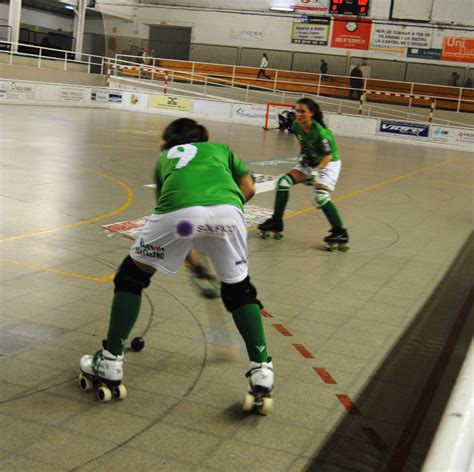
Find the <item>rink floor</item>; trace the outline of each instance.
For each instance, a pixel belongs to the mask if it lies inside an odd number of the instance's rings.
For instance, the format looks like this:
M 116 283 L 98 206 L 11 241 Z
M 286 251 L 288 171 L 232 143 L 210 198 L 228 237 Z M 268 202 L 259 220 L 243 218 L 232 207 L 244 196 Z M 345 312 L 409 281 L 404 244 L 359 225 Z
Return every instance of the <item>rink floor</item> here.
M 236 329 L 220 301 L 205 301 L 193 290 L 184 267 L 174 278 L 156 274 L 144 295 L 141 315 L 132 336 L 144 335 L 147 345 L 141 353 L 126 352 L 124 368 L 128 398 L 100 405 L 92 393 L 80 393 L 77 384 L 79 356 L 95 352 L 106 333 L 113 291 L 112 274 L 127 253 L 134 224 L 122 224 L 145 217 L 153 211 L 152 169 L 158 152 L 160 136 L 170 117 L 106 110 L 1 105 L 0 250 L 0 469 L 7 471 L 111 470 L 339 471 L 420 470 L 472 334 L 472 298 L 473 236 L 473 156 L 465 152 L 341 137 L 337 139 L 344 167 L 334 196 L 352 241 L 349 253 L 326 253 L 321 242 L 329 227 L 322 214 L 312 207 L 309 188 L 299 185 L 291 190 L 284 240 L 259 240 L 253 226 L 273 208 L 274 191 L 263 191 L 254 198 L 249 209 L 249 271 L 266 309 L 265 326 L 276 375 L 275 408 L 269 416 L 241 413 L 248 362 Z M 227 143 L 265 181 L 291 167 L 298 148 L 294 137 L 255 127 L 205 121 L 213 140 Z

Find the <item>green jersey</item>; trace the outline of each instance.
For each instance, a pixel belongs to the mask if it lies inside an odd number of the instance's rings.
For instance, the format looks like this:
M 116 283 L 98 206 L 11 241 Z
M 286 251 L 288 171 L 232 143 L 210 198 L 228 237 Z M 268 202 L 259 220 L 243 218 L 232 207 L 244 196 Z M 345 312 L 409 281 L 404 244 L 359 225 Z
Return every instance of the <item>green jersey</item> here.
M 154 212 L 158 214 L 165 213 L 191 206 L 206 206 L 224 204 L 232 205 L 242 209 L 245 199 L 237 184 L 240 178 L 250 173 L 249 168 L 238 159 L 227 145 L 213 142 L 199 142 L 174 146 L 161 152 L 155 167 L 155 181 L 157 188 L 157 205 Z
M 311 167 L 317 167 L 323 158 L 331 153 L 333 162 L 340 160 L 340 156 L 337 147 L 335 139 L 330 129 L 326 128 L 314 120 L 313 119 L 312 126 L 308 133 L 305 133 L 302 126 L 295 121 L 293 125 L 293 130 L 301 146 L 301 163 Z

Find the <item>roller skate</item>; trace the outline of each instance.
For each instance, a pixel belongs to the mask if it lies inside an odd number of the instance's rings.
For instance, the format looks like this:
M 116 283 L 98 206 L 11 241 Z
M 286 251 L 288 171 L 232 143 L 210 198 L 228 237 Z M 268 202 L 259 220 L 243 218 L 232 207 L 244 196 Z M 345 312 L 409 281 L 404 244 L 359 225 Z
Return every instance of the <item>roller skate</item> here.
M 189 266 L 192 273 L 191 279 L 193 283 L 198 289 L 200 294 L 203 298 L 210 299 L 215 299 L 220 297 L 220 283 L 218 279 L 213 275 L 208 272 L 204 266 Z
M 122 383 L 123 373 L 123 355 L 119 356 L 114 355 L 106 349 L 101 349 L 94 354 L 94 356 L 88 355 L 82 356 L 80 363 L 79 388 L 83 391 L 89 391 L 93 389 L 97 389 L 96 395 L 98 400 L 102 402 L 108 402 L 113 398 L 118 400 L 125 399 L 127 392 L 125 387 Z
M 350 247 L 348 244 L 349 239 L 347 231 L 345 228 L 339 229 L 340 230 L 332 228 L 329 235 L 325 237 L 323 241 L 326 243 L 326 247 L 329 251 L 333 252 L 337 251 L 346 252 L 348 251 Z
M 255 407 L 261 415 L 266 415 L 272 411 L 273 407 L 273 399 L 271 395 L 274 383 L 274 376 L 272 359 L 269 357 L 267 362 L 260 363 L 251 361 L 250 370 L 245 374 L 249 379 L 249 390 L 244 399 L 243 404 L 243 412 L 251 412 Z
M 262 239 L 270 239 L 273 232 L 273 238 L 280 241 L 283 237 L 283 222 L 281 218 L 269 218 L 258 226 L 259 234 Z

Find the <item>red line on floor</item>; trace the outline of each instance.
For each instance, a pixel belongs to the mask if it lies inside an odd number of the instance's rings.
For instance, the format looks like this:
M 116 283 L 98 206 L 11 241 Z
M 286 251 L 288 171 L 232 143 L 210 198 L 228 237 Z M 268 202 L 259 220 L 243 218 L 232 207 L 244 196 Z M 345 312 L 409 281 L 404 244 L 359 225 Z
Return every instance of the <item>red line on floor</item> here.
M 379 452 L 382 452 L 388 449 L 388 447 L 384 440 L 382 438 L 372 427 L 364 427 L 362 426 L 361 428 L 364 433 L 374 446 Z
M 319 367 L 312 367 L 315 371 L 326 384 L 337 384 L 336 380 L 332 377 L 330 373 L 326 371 L 326 369 Z
M 293 344 L 293 345 L 304 358 L 309 359 L 313 359 L 315 358 L 313 354 L 304 347 L 304 345 L 300 344 Z
M 277 330 L 278 331 L 284 336 L 293 336 L 293 334 L 282 325 L 280 324 L 273 324 L 273 325 Z
M 348 413 L 352 415 L 362 415 L 362 413 L 348 396 L 344 394 L 336 394 L 336 396 Z
M 387 471 L 398 471 L 403 469 L 422 424 L 450 359 L 469 315 L 474 302 L 474 287 L 472 287 L 466 299 L 459 312 L 448 337 L 428 378 L 403 432 L 401 433 L 400 438 L 391 457 L 384 470 Z
M 261 313 L 264 318 L 273 318 L 273 316 L 264 309 L 261 309 Z

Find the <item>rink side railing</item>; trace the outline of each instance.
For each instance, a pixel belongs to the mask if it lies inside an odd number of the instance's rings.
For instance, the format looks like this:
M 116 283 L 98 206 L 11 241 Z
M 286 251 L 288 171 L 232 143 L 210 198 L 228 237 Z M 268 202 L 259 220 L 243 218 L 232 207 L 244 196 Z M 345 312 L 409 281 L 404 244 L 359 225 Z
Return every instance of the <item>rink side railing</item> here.
M 422 98 L 427 105 L 428 115 L 413 112 L 414 108 L 409 108 L 410 112 L 406 112 L 406 106 L 399 110 L 387 107 L 387 103 L 375 104 L 366 102 L 366 98 L 372 91 L 365 91 L 358 100 L 350 100 L 315 94 L 298 92 L 297 87 L 293 90 L 270 89 L 264 85 L 253 85 L 238 77 L 234 77 L 229 80 L 221 77 L 210 76 L 194 71 L 193 73 L 154 66 L 152 59 L 150 65 L 127 62 L 123 60 L 116 59 L 110 61 L 107 66 L 108 72 L 107 84 L 113 78 L 127 82 L 132 85 L 134 81 L 137 88 L 154 88 L 158 91 L 190 96 L 208 97 L 214 99 L 228 100 L 230 95 L 240 93 L 234 101 L 253 103 L 264 103 L 271 102 L 284 103 L 297 100 L 303 96 L 313 97 L 326 106 L 326 111 L 332 111 L 338 113 L 358 114 L 368 117 L 381 117 L 405 119 L 411 121 L 435 123 L 449 125 L 473 127 L 464 122 L 447 119 L 435 118 L 437 99 L 433 97 L 426 97 Z M 348 87 L 340 87 L 347 93 Z M 287 84 L 298 85 L 296 81 Z M 156 59 L 155 64 L 161 63 Z
M 153 68 L 164 68 L 173 73 L 173 80 L 191 83 L 202 83 L 203 77 L 207 78 L 207 84 L 229 83 L 235 86 L 247 86 L 275 92 L 296 92 L 318 96 L 328 96 L 333 98 L 348 99 L 350 94 L 357 96 L 363 95 L 366 102 L 398 105 L 412 107 L 419 107 L 440 109 L 458 112 L 474 112 L 474 89 L 459 87 L 450 87 L 419 83 L 401 82 L 377 79 L 362 78 L 362 84 L 356 87 L 350 85 L 351 76 L 309 73 L 265 68 L 265 72 L 271 79 L 257 79 L 259 68 L 173 60 L 154 58 L 149 58 L 144 65 Z M 116 55 L 115 60 L 120 61 L 126 60 L 139 65 L 142 60 L 141 56 Z M 129 72 L 128 76 L 133 76 L 133 72 Z
M 112 58 L 20 43 L 0 41 L 0 64 L 16 64 L 17 58 L 27 58 L 30 66 L 58 69 L 66 71 L 81 71 L 87 73 L 143 79 L 164 83 L 163 92 L 168 91 L 168 84 L 176 89 L 178 83 L 202 86 L 202 95 L 212 96 L 212 91 L 219 87 L 239 90 L 239 101 L 254 102 L 257 96 L 261 95 L 261 102 L 275 101 L 285 103 L 290 99 L 296 99 L 302 96 L 313 96 L 330 103 L 339 112 L 348 107 L 357 109 L 358 114 L 369 116 L 377 109 L 376 105 L 400 105 L 411 109 L 418 107 L 430 110 L 429 116 L 406 113 L 379 106 L 377 115 L 414 117 L 418 121 L 428 121 L 432 123 L 435 110 L 448 110 L 462 112 L 474 112 L 474 90 L 458 87 L 447 87 L 425 84 L 364 79 L 363 88 L 350 87 L 349 76 L 335 76 L 270 69 L 266 69 L 266 73 L 271 75 L 271 79 L 257 79 L 258 68 L 239 66 L 228 66 L 216 64 L 150 58 L 145 65 L 139 56 L 118 55 Z M 440 120 L 449 124 L 466 126 L 465 122 L 450 120 Z M 356 100 L 347 100 L 350 90 L 361 97 Z M 6 61 L 1 59 L 3 54 L 7 56 Z
M 474 382 L 474 350 L 472 342 L 447 405 L 421 472 L 447 472 L 470 471 L 474 470 L 474 399 L 472 394 Z

